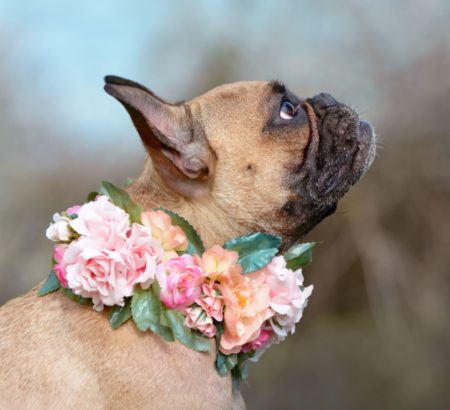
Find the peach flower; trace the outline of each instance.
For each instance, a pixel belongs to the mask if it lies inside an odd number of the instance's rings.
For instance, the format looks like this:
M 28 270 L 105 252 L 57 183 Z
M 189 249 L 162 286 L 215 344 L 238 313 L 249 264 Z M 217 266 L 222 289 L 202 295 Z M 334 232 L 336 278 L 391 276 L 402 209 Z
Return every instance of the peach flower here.
M 239 273 L 233 272 L 230 277 L 230 281 L 220 285 L 218 287 L 222 294 L 225 306 L 224 319 L 224 332 L 220 341 L 220 349 L 222 353 L 227 354 L 237 353 L 241 351 L 242 346 L 258 338 L 262 326 L 266 320 L 270 318 L 272 312 L 269 307 L 270 301 L 270 290 L 268 285 L 263 283 L 263 277 L 253 279 L 248 276 L 244 276 Z
M 238 252 L 227 250 L 220 246 L 214 244 L 214 246 L 206 250 L 200 258 L 197 254 L 196 257 L 197 263 L 201 266 L 206 277 L 208 277 L 213 283 L 214 281 L 221 282 L 226 282 L 230 280 L 230 275 L 234 273 L 240 273 L 241 267 L 237 263 L 239 256 Z
M 186 250 L 188 246 L 187 236 L 179 226 L 172 225 L 171 217 L 161 210 L 153 211 L 143 212 L 141 216 L 142 224 L 151 230 L 152 237 L 160 242 L 164 250 L 164 259 L 165 261 L 178 256 L 177 252 Z
M 211 317 L 207 315 L 205 311 L 200 307 L 194 307 L 186 309 L 185 314 L 186 312 L 185 325 L 189 328 L 191 328 L 199 331 L 207 337 L 211 337 L 215 336 L 216 332 L 216 328 Z

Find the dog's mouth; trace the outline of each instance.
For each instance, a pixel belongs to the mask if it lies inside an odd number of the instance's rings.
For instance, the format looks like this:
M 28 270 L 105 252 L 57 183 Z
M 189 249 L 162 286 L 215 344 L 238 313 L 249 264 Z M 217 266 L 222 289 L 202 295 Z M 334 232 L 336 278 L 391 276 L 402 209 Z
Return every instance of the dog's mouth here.
M 336 209 L 338 200 L 363 176 L 374 160 L 376 148 L 374 131 L 369 122 L 360 119 L 357 113 L 349 107 L 336 101 L 331 95 L 323 93 L 305 101 L 304 106 L 310 122 L 311 137 L 302 165 L 289 175 L 290 188 L 295 194 L 296 200 L 289 201 L 284 208 L 284 212 L 296 219 L 293 235 L 297 238 L 310 230 L 325 217 L 333 213 Z
M 320 203 L 335 203 L 348 191 L 350 187 L 358 181 L 371 165 L 375 155 L 375 133 L 369 122 L 360 119 L 357 113 L 349 107 L 336 101 L 331 95 L 323 93 L 305 101 L 312 109 L 310 113 L 310 121 L 314 121 L 316 126 L 310 128 L 313 130 L 304 165 L 304 173 L 308 183 L 308 193 L 310 198 Z

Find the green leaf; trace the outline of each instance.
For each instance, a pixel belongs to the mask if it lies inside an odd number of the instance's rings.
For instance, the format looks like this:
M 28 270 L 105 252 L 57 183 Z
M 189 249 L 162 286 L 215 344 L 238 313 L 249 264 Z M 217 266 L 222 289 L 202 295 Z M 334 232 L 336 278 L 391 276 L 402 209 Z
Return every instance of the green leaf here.
M 240 364 L 240 370 L 241 380 L 247 380 L 248 376 L 248 362 L 244 362 L 241 366 Z
M 141 218 L 142 208 L 132 200 L 127 192 L 115 186 L 111 183 L 106 181 L 101 182 L 100 194 L 108 197 L 114 204 L 122 209 L 129 214 L 131 223 L 135 222 L 137 223 L 141 223 Z
M 208 352 L 210 349 L 210 343 L 209 338 L 196 334 L 184 325 L 185 316 L 181 312 L 174 310 L 170 310 L 162 306 L 162 312 L 170 328 L 171 328 L 176 339 L 186 346 L 196 351 L 201 352 Z
M 205 249 L 204 245 L 199 235 L 190 223 L 185 219 L 179 215 L 169 210 L 162 208 L 162 210 L 170 216 L 172 220 L 172 224 L 180 227 L 184 232 L 188 240 L 188 248 L 186 252 L 187 253 L 192 255 L 196 253 L 200 256 L 202 255 Z
M 244 274 L 260 269 L 269 263 L 278 251 L 281 241 L 280 237 L 261 232 L 257 232 L 232 239 L 224 244 L 224 248 L 235 251 L 239 253 L 239 258 L 238 263 L 242 266 Z
M 127 189 L 132 183 L 133 185 L 134 179 L 135 178 L 130 177 L 129 177 L 124 181 L 124 185 Z
M 63 293 L 72 300 L 80 304 L 85 305 L 92 305 L 92 300 L 75 294 L 69 289 L 65 288 L 62 288 Z
M 239 391 L 240 387 L 240 384 L 242 380 L 241 369 L 237 366 L 231 370 L 232 382 L 232 387 L 233 391 Z
M 238 366 L 240 370 L 240 376 L 241 380 L 246 380 L 248 377 L 248 362 L 249 358 L 250 360 L 254 357 L 256 352 L 254 351 L 250 351 L 250 352 L 238 354 Z
M 96 197 L 100 194 L 97 192 L 90 192 L 87 197 L 87 202 L 90 202 L 95 201 Z
M 45 282 L 42 286 L 38 291 L 38 295 L 41 296 L 48 294 L 57 290 L 60 288 L 60 284 L 53 270 L 51 272 Z
M 226 355 L 225 366 L 230 370 L 234 368 L 238 363 L 238 355 L 236 354 Z
M 113 306 L 110 312 L 109 317 L 109 321 L 112 328 L 115 329 L 119 328 L 119 327 L 130 319 L 132 315 L 131 310 L 131 305 L 130 300 L 127 300 L 124 306 Z
M 159 296 L 159 289 L 156 282 L 150 288 L 145 290 L 140 288 L 135 288 L 131 303 L 131 310 L 133 319 L 139 330 L 144 331 L 150 330 L 158 335 L 166 341 L 174 341 L 174 337 L 170 328 L 160 323 L 161 313 L 161 306 Z
M 308 242 L 310 243 L 305 243 L 294 245 L 287 251 L 283 255 L 287 263 L 287 266 L 289 269 L 296 270 L 309 264 L 312 262 L 312 249 L 318 244 L 314 242 Z
M 223 377 L 224 376 L 228 374 L 229 370 L 227 366 L 226 367 L 226 362 L 227 356 L 223 354 L 219 351 L 217 351 L 217 354 L 215 364 L 216 370 L 218 371 L 219 375 Z
M 150 330 L 155 333 L 159 335 L 162 339 L 169 342 L 173 342 L 175 339 L 172 331 L 169 327 L 165 326 L 160 323 L 151 323 L 150 326 Z
M 138 287 L 136 287 L 132 298 L 131 305 L 132 317 L 139 330 L 146 331 L 151 328 L 152 323 L 159 323 L 160 313 L 160 301 L 154 295 L 150 288 L 145 290 Z

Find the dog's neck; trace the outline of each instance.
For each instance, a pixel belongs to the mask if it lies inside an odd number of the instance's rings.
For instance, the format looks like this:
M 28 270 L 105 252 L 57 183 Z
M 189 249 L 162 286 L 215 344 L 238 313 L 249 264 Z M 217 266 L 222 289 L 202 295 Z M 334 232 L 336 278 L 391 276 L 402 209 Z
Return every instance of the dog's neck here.
M 220 208 L 215 201 L 211 198 L 207 201 L 197 201 L 188 199 L 169 190 L 164 184 L 154 168 L 152 161 L 149 158 L 146 162 L 144 170 L 139 177 L 130 186 L 127 190 L 135 201 L 141 205 L 144 210 L 149 210 L 162 207 L 170 210 L 184 217 L 199 233 L 206 247 L 212 246 L 216 244 L 223 244 L 226 240 L 247 233 L 250 228 L 230 218 L 226 211 Z

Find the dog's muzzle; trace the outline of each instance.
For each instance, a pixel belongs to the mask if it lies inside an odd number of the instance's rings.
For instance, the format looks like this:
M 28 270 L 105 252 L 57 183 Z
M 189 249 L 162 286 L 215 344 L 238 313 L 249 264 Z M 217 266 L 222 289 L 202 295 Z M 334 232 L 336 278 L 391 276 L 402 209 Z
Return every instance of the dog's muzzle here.
M 305 167 L 308 183 L 308 194 L 315 200 L 319 202 L 334 203 L 344 195 L 348 190 L 364 173 L 368 168 L 373 160 L 375 153 L 374 132 L 372 126 L 366 121 L 360 120 L 357 113 L 349 107 L 340 103 L 328 93 L 322 93 L 306 101 L 314 110 L 319 135 L 313 135 L 306 161 Z
M 361 177 L 373 161 L 375 154 L 375 135 L 372 126 L 366 121 L 360 120 L 358 114 L 349 107 L 339 102 L 329 94 L 323 93 L 305 101 L 305 105 L 310 106 L 307 110 L 311 129 L 311 138 L 302 165 L 290 171 L 289 178 L 289 187 L 295 196 L 283 206 L 282 211 L 290 217 L 291 225 L 290 231 L 293 239 L 300 238 L 327 216 L 333 213 L 336 209 L 338 201 Z

